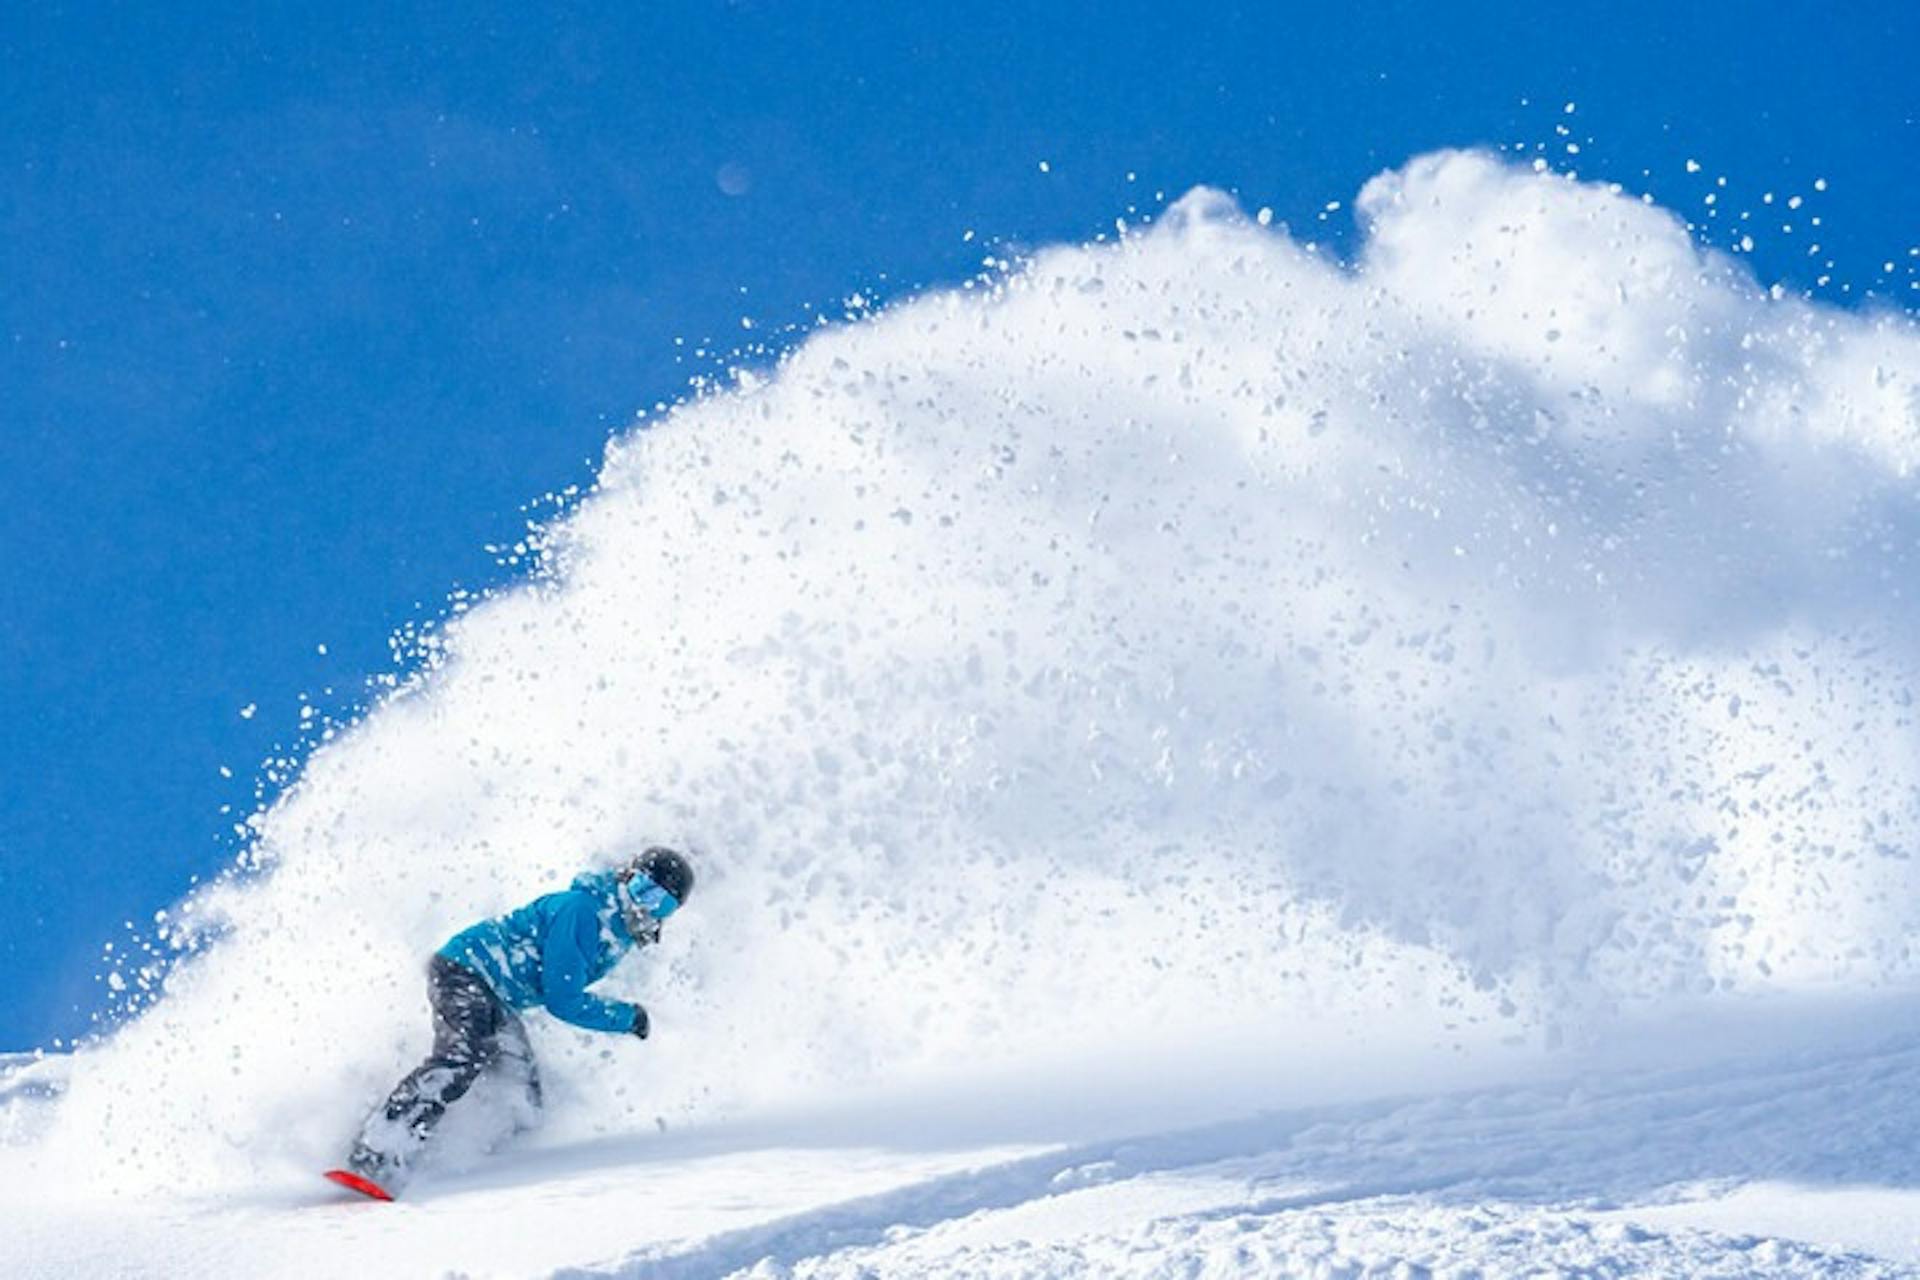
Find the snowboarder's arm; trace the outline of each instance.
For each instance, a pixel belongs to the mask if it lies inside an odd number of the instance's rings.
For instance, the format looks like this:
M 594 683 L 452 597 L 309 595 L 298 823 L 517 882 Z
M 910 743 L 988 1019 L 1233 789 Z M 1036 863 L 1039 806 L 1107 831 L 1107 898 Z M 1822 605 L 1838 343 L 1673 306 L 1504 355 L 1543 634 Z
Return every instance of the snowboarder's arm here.
M 590 1030 L 627 1034 L 635 1024 L 636 1005 L 606 1000 L 587 993 L 589 959 L 595 947 L 600 926 L 598 915 L 588 900 L 562 905 L 544 939 L 542 971 L 543 997 L 546 1008 L 560 1019 Z

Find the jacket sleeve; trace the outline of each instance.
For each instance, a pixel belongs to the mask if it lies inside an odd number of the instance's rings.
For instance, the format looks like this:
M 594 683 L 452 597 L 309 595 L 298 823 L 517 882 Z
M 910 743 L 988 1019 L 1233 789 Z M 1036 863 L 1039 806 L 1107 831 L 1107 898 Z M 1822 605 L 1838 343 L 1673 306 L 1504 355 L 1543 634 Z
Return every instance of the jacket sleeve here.
M 562 1020 L 590 1030 L 624 1033 L 632 1028 L 635 1017 L 635 1005 L 603 999 L 586 992 L 591 957 L 598 943 L 599 914 L 587 897 L 576 895 L 559 907 L 542 943 L 542 998 L 547 1009 Z

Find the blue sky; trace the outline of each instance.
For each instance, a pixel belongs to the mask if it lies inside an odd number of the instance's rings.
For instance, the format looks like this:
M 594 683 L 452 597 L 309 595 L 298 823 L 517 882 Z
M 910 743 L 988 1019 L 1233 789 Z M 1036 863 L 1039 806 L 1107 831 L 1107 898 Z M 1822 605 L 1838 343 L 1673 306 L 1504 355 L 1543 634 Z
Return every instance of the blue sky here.
M 363 701 L 368 676 L 394 669 L 388 636 L 441 610 L 450 591 L 503 580 L 489 546 L 515 539 L 533 499 L 588 480 L 607 435 L 711 365 L 690 353 L 777 332 L 859 291 L 882 298 L 973 274 L 992 247 L 1088 237 L 1205 181 L 1337 247 L 1352 242 L 1344 203 L 1370 174 L 1438 145 L 1544 145 L 1556 166 L 1623 182 L 1701 220 L 1702 238 L 1725 246 L 1759 223 L 1763 192 L 1802 194 L 1821 227 L 1753 232 L 1758 274 L 1846 305 L 1915 306 L 1920 97 L 1906 63 L 1920 36 L 1914 5 L 1558 6 L 1286 6 L 813 4 L 522 5 L 293 6 L 265 18 L 190 6 L 12 6 L 0 20 L 0 414 L 0 944 L 0 1049 L 76 1035 L 101 1006 L 100 949 L 235 857 L 232 825 L 278 784 L 261 762 L 299 743 L 302 699 L 336 713 Z

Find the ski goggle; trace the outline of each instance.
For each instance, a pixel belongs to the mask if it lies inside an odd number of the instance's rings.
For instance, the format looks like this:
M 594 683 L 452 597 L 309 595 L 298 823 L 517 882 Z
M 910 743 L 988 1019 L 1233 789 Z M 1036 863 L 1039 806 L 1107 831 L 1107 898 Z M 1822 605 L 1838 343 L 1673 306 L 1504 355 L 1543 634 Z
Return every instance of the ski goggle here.
M 643 873 L 636 872 L 625 882 L 624 891 L 632 904 L 657 921 L 663 921 L 674 913 L 680 905 L 679 900 Z

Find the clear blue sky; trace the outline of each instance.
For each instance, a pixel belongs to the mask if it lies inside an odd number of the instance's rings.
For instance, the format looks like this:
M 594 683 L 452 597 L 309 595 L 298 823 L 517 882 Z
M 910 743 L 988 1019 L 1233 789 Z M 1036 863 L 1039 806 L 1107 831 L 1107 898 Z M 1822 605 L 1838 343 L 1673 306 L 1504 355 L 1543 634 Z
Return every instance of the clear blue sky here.
M 607 434 L 699 370 L 675 337 L 739 342 L 743 314 L 777 327 L 863 288 L 882 297 L 972 274 L 988 240 L 1021 245 L 1100 233 L 1119 214 L 1206 181 L 1343 245 L 1347 216 L 1315 217 L 1375 172 L 1437 145 L 1549 143 L 1555 164 L 1623 182 L 1694 214 L 1718 174 L 1729 177 L 1720 208 L 1761 210 L 1762 191 L 1819 193 L 1822 254 L 1807 256 L 1808 236 L 1756 235 L 1759 274 L 1855 306 L 1869 289 L 1912 311 L 1920 198 L 1920 7 L 1911 3 L 1556 6 L 1319 5 L 690 3 L 263 6 L 268 18 L 226 6 L 8 5 L 0 21 L 0 842 L 0 1050 L 74 1035 L 101 1006 L 99 948 L 232 860 L 267 756 L 298 741 L 300 695 L 343 709 L 390 663 L 389 633 L 438 612 L 450 589 L 501 580 L 486 544 L 514 539 L 526 501 L 588 478 Z M 1701 232 L 1722 245 L 1738 235 L 1727 212 Z

